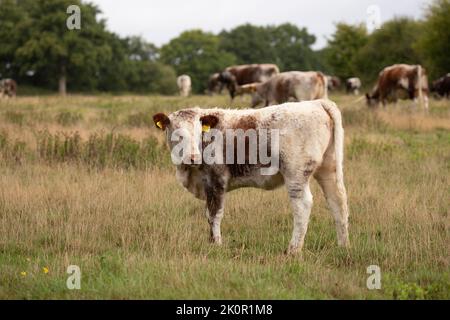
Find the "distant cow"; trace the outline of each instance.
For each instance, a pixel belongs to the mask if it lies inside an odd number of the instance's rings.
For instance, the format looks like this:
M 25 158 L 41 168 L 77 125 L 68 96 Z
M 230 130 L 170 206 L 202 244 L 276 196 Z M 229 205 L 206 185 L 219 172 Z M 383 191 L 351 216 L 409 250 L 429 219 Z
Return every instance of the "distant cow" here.
M 381 104 L 385 106 L 387 102 L 392 102 L 396 103 L 399 99 L 410 99 L 415 101 L 419 98 L 421 105 L 424 104 L 426 110 L 428 110 L 428 83 L 426 71 L 422 66 L 418 65 L 397 64 L 385 68 L 380 72 L 378 80 L 371 94 L 366 94 L 367 103 L 369 107 Z
M 220 224 L 224 214 L 224 202 L 226 193 L 239 188 L 252 187 L 268 190 L 272 190 L 282 185 L 286 186 L 294 214 L 293 232 L 287 253 L 294 253 L 300 251 L 303 245 L 311 211 L 313 200 L 309 185 L 312 176 L 317 180 L 324 193 L 335 222 L 339 245 L 345 246 L 349 245 L 348 232 L 348 214 L 347 198 L 343 174 L 344 133 L 340 111 L 334 103 L 328 100 L 318 100 L 296 103 L 288 103 L 261 109 L 238 110 L 234 109 L 202 109 L 198 108 L 186 109 L 166 115 L 162 113 L 154 114 L 153 119 L 157 127 L 166 132 L 167 143 L 176 159 L 185 159 L 185 161 L 176 163 L 176 179 L 197 198 L 206 201 L 206 214 L 210 228 L 210 240 L 218 245 L 222 243 Z M 223 152 L 213 153 L 218 157 L 216 162 L 208 162 L 207 150 L 213 142 L 222 141 L 221 145 L 226 146 L 226 158 Z M 250 144 L 251 133 L 260 137 L 270 136 L 270 144 Z M 265 151 L 272 156 L 279 155 L 277 166 L 272 163 L 262 163 L 261 156 Z M 228 158 L 228 150 L 242 150 L 245 161 L 240 163 L 233 157 Z M 187 153 L 179 153 L 179 140 L 186 143 Z M 246 147 L 240 149 L 235 146 L 237 137 L 242 137 L 241 144 Z M 261 171 L 269 166 L 274 169 L 268 174 Z M 273 132 L 278 133 L 277 139 L 273 139 Z M 251 163 L 252 155 L 258 160 Z M 222 136 L 225 140 L 215 138 Z
M 187 75 L 180 75 L 177 79 L 177 85 L 179 89 L 179 92 L 182 97 L 188 97 L 191 91 L 191 78 Z
M 226 85 L 232 99 L 234 99 L 236 92 L 237 87 L 247 84 L 254 83 L 260 83 L 265 81 L 276 75 L 280 73 L 278 66 L 274 64 L 251 64 L 247 65 L 240 65 L 227 67 L 221 74 L 220 81 Z
M 443 97 L 450 98 L 450 73 L 448 73 L 448 74 L 444 76 L 433 82 L 431 87 L 431 91 L 436 93 L 440 96 Z
M 15 97 L 17 92 L 17 84 L 14 80 L 10 79 L 3 79 L 1 80 L 0 81 L 0 98 L 5 97 Z
M 211 75 L 208 80 L 208 87 L 207 91 L 210 95 L 214 93 L 221 93 L 223 89 L 224 85 L 224 83 L 220 80 L 221 74 L 219 73 L 215 73 Z
M 352 78 L 347 79 L 346 84 L 346 90 L 347 94 L 353 93 L 355 95 L 359 95 L 359 91 L 361 87 L 362 84 L 360 79 L 356 77 L 352 77 Z
M 339 89 L 341 85 L 341 81 L 338 77 L 334 76 L 326 75 L 327 80 L 328 88 L 329 91 L 333 91 Z
M 265 106 L 275 103 L 279 103 L 288 102 L 291 98 L 297 101 L 301 101 L 328 98 L 327 83 L 326 77 L 320 72 L 309 71 L 311 72 L 290 71 L 289 72 L 284 72 L 272 77 L 264 83 L 256 83 L 245 85 L 238 87 L 238 91 L 241 93 L 250 93 L 252 96 L 252 107 L 254 107 L 263 101 Z

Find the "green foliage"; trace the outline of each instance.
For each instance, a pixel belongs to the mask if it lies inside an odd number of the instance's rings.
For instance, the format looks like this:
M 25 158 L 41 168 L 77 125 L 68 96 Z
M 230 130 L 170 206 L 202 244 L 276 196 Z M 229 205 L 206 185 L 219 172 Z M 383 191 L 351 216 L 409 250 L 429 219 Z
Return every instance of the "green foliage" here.
M 334 74 L 344 79 L 355 76 L 354 60 L 360 49 L 367 43 L 368 39 L 367 31 L 364 25 L 350 25 L 343 23 L 338 23 L 336 26 L 336 30 L 329 41 L 326 51 L 324 54 L 328 63 L 332 68 Z
M 256 63 L 276 63 L 282 71 L 299 70 L 307 70 L 316 69 L 319 64 L 318 60 L 311 48 L 315 41 L 315 36 L 308 33 L 306 28 L 299 28 L 292 24 L 287 23 L 277 26 L 256 26 L 249 24 L 239 26 L 229 31 L 220 32 L 221 44 L 222 49 L 235 55 L 239 64 Z
M 450 285 L 447 281 L 449 276 L 443 275 L 443 279 L 436 279 L 431 283 L 427 283 L 421 284 L 413 282 L 405 282 L 397 280 L 392 280 L 388 278 L 388 282 L 385 290 L 389 297 L 396 300 L 423 300 L 444 299 L 448 299 L 448 293 L 450 289 Z
M 365 83 L 374 81 L 382 69 L 387 66 L 398 63 L 416 64 L 421 63 L 417 50 L 414 49 L 414 44 L 418 39 L 422 29 L 420 23 L 409 18 L 397 18 L 383 24 L 380 29 L 373 32 L 369 37 L 367 42 L 358 52 L 352 60 L 352 64 L 354 64 L 355 72 Z
M 128 91 L 170 94 L 176 91 L 175 73 L 172 68 L 157 62 L 158 50 L 154 45 L 145 41 L 141 37 L 120 38 L 116 35 L 107 31 L 103 20 L 98 20 L 99 9 L 94 5 L 80 1 L 60 0 L 18 1 L 6 0 L 0 2 L 0 59 L 0 77 L 10 77 L 18 80 L 20 86 L 28 84 L 55 90 L 60 79 L 66 78 L 69 91 Z M 81 30 L 69 30 L 66 25 L 66 20 L 69 16 L 66 12 L 67 7 L 74 4 L 81 7 Z M 32 70 L 32 76 L 26 75 Z
M 50 86 L 55 87 L 58 80 L 67 76 L 70 85 L 71 75 L 77 75 L 72 81 L 83 79 L 82 84 L 87 89 L 94 89 L 97 79 L 91 75 L 98 73 L 101 62 L 107 62 L 112 58 L 111 49 L 107 42 L 106 32 L 104 22 L 96 20 L 96 15 L 100 12 L 93 4 L 84 4 L 79 1 L 63 0 L 41 0 L 39 1 L 24 1 L 18 2 L 18 6 L 27 14 L 23 23 L 28 25 L 27 36 L 15 51 L 15 58 L 21 66 L 20 72 L 23 74 L 30 70 L 35 71 L 35 77 L 46 81 Z M 80 6 L 82 14 L 82 26 L 80 30 L 68 30 L 66 23 L 68 16 L 66 12 L 67 7 L 74 4 Z
M 426 20 L 423 25 L 423 31 L 418 43 L 417 47 L 424 59 L 431 75 L 434 79 L 450 72 L 450 0 L 435 0 L 429 7 L 426 12 Z
M 198 93 L 203 92 L 206 87 L 208 79 L 211 74 L 222 70 L 235 62 L 235 58 L 233 54 L 226 52 L 219 47 L 219 38 L 213 34 L 204 32 L 200 30 L 192 30 L 184 32 L 178 37 L 173 39 L 161 48 L 161 61 L 174 67 L 178 75 L 187 74 L 191 77 L 193 90 Z

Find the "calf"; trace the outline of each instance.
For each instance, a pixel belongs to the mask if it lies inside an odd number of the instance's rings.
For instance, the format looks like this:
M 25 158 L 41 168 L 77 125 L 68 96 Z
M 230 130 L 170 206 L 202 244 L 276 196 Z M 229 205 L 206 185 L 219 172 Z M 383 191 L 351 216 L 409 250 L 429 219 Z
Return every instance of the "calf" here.
M 450 98 L 450 73 L 446 75 L 433 82 L 431 88 L 431 92 L 435 92 L 436 93 L 441 97 L 443 97 Z
M 327 98 L 327 79 L 322 73 L 313 71 L 307 72 L 292 71 L 279 74 L 262 83 L 258 83 L 250 84 L 238 87 L 238 93 L 248 93 L 252 95 L 252 106 L 253 108 L 263 101 L 266 107 L 274 102 L 279 103 L 287 102 L 291 98 L 297 101 L 312 100 L 324 98 Z
M 10 79 L 3 79 L 1 80 L 0 81 L 0 98 L 5 97 L 15 97 L 17 92 L 17 84 L 14 80 Z
M 398 99 L 408 98 L 415 101 L 419 99 L 422 106 L 424 104 L 426 110 L 428 110 L 428 82 L 425 68 L 419 65 L 396 64 L 385 68 L 380 73 L 377 82 L 371 94 L 367 93 L 366 96 L 368 106 L 371 107 L 382 104 L 384 107 L 389 102 L 397 103 Z
M 361 87 L 362 84 L 360 79 L 356 77 L 352 77 L 352 78 L 347 79 L 346 84 L 346 90 L 347 94 L 353 93 L 355 95 L 359 95 L 359 91 Z
M 292 237 L 287 252 L 292 253 L 300 251 L 303 245 L 310 215 L 313 199 L 310 189 L 311 176 L 316 179 L 323 190 L 336 224 L 339 245 L 345 246 L 349 245 L 348 232 L 348 212 L 346 190 L 344 185 L 343 168 L 344 133 L 340 111 L 334 103 L 328 100 L 316 100 L 297 103 L 288 103 L 255 110 L 211 109 L 186 109 L 166 115 L 162 113 L 154 114 L 153 119 L 157 128 L 165 131 L 168 145 L 171 150 L 172 159 L 176 165 L 176 178 L 186 189 L 199 199 L 206 200 L 206 214 L 210 228 L 210 240 L 218 245 L 222 242 L 220 226 L 224 213 L 224 202 L 226 193 L 235 189 L 246 187 L 253 187 L 269 190 L 285 185 L 292 205 L 294 220 Z M 272 164 L 266 161 L 264 154 L 270 154 Z M 209 153 L 214 143 L 214 153 Z M 183 148 L 179 148 L 182 141 Z
M 180 96 L 185 97 L 189 96 L 191 89 L 191 78 L 187 75 L 182 75 L 177 78 L 177 85 L 179 89 Z

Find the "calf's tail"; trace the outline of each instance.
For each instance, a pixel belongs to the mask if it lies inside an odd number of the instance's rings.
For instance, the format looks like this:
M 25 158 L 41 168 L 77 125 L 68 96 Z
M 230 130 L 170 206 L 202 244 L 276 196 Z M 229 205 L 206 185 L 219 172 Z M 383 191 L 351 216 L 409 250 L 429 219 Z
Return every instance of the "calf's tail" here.
M 336 164 L 336 175 L 337 183 L 342 186 L 344 185 L 343 165 L 344 155 L 344 131 L 342 123 L 342 117 L 341 113 L 339 109 L 335 103 L 329 100 L 321 100 L 321 104 L 325 111 L 329 114 L 334 124 L 334 141 Z

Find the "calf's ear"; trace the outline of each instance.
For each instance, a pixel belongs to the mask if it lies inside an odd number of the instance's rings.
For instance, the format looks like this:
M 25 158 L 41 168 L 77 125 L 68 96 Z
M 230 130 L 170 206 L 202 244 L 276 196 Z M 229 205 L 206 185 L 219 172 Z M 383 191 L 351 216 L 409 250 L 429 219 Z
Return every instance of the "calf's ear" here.
M 216 116 L 212 115 L 205 115 L 200 118 L 200 121 L 202 125 L 202 131 L 206 131 L 205 132 L 209 131 L 210 128 L 213 128 L 218 124 L 219 120 Z
M 157 128 L 164 131 L 169 124 L 170 124 L 170 120 L 167 115 L 166 115 L 163 113 L 158 113 L 154 115 L 153 116 L 153 120 Z

